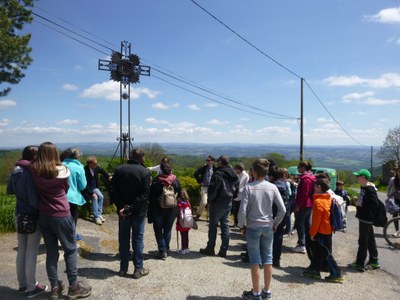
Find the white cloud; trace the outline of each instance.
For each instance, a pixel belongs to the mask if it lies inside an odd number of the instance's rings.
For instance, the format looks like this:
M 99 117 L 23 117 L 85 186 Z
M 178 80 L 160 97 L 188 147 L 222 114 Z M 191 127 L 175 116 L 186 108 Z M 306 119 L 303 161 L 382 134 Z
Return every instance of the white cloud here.
M 388 43 L 392 43 L 396 45 L 400 45 L 400 37 L 391 37 L 388 39 Z
M 11 107 L 13 107 L 17 105 L 17 102 L 13 100 L 0 100 L 0 109 L 5 109 Z
M 63 83 L 62 87 L 64 90 L 69 91 L 74 91 L 78 89 L 78 87 L 76 85 L 68 83 L 64 84 Z
M 206 103 L 205 102 L 204 107 L 211 108 L 216 107 L 219 105 L 216 103 Z
M 150 118 L 146 118 L 145 121 L 146 122 L 151 124 L 160 125 L 164 125 L 171 124 L 167 121 L 163 120 L 159 120 L 155 118 L 151 117 Z
M 168 109 L 168 105 L 165 104 L 161 102 L 157 102 L 159 103 L 152 104 L 152 107 L 156 109 L 160 109 L 164 110 Z
M 316 121 L 317 123 L 321 123 L 332 122 L 332 119 L 328 119 L 321 117 L 319 118 L 317 118 Z
M 197 110 L 195 111 L 202 110 L 195 104 L 189 104 L 191 105 L 187 105 L 187 109 L 188 108 L 191 110 Z
M 396 99 L 390 100 L 379 99 L 371 97 L 372 98 L 368 98 L 361 102 L 365 103 L 363 104 L 379 106 L 390 105 L 394 105 L 400 103 L 400 99 Z
M 78 120 L 74 119 L 65 119 L 63 120 L 58 122 L 55 124 L 62 125 L 71 125 L 78 124 L 79 122 Z
M 371 16 L 372 15 L 369 15 L 365 16 L 366 19 L 373 22 L 383 23 L 387 23 L 391 24 L 396 23 L 400 23 L 400 7 L 396 7 L 392 8 L 387 8 L 380 11 L 376 14 Z
M 119 101 L 120 97 L 120 83 L 112 81 L 108 81 L 99 84 L 95 84 L 84 90 L 80 95 L 84 98 L 99 98 L 108 100 L 113 101 Z M 130 93 L 131 99 L 139 99 L 142 95 L 146 95 L 148 98 L 153 99 L 157 97 L 160 93 L 160 92 L 150 90 L 149 88 L 144 88 L 131 88 Z
M 366 97 L 370 97 L 374 96 L 374 93 L 371 91 L 366 91 L 368 92 L 360 93 L 353 93 L 346 95 L 342 97 L 342 102 L 347 103 L 353 102 L 351 101 L 353 100 L 358 100 Z
M 176 108 L 180 107 L 180 104 L 179 103 L 175 103 L 170 106 L 172 108 Z
M 216 119 L 213 119 L 209 121 L 208 120 L 207 124 L 214 125 L 225 125 L 230 124 L 230 122 L 225 120 L 225 121 L 220 120 Z
M 11 120 L 9 119 L 5 119 L 7 118 L 0 120 L 0 127 L 4 127 L 9 125 L 11 124 Z
M 358 76 L 354 75 L 350 76 L 337 76 L 339 77 L 332 76 L 322 80 L 331 86 L 346 86 L 346 87 L 359 85 L 372 87 L 375 88 L 383 88 L 400 87 L 400 74 L 396 73 L 387 73 L 382 75 L 378 78 L 362 78 Z

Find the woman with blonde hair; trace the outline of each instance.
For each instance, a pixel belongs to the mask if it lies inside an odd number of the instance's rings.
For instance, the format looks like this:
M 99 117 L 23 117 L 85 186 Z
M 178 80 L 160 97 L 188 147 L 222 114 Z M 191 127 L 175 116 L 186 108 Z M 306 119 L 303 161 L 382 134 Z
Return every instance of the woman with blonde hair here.
M 91 293 L 91 288 L 86 286 L 81 282 L 77 280 L 77 250 L 75 238 L 75 223 L 71 214 L 67 194 L 69 188 L 68 177 L 71 175 L 69 169 L 61 163 L 59 153 L 55 145 L 50 142 L 45 142 L 40 145 L 38 150 L 36 159 L 32 162 L 31 169 L 33 175 L 33 179 L 39 196 L 38 206 L 39 214 L 39 223 L 46 247 L 46 267 L 47 273 L 51 286 L 51 299 L 57 299 L 63 293 L 64 285 L 58 278 L 57 270 L 59 254 L 58 249 L 58 242 L 60 242 L 63 249 L 67 276 L 69 283 L 69 288 L 68 295 L 70 299 L 74 299 L 88 297 Z

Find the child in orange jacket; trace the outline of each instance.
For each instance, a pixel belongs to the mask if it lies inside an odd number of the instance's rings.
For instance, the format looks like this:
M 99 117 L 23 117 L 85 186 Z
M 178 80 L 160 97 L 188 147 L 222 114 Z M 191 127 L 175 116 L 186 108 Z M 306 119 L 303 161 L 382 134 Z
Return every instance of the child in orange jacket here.
M 321 279 L 320 268 L 325 259 L 329 269 L 330 275 L 324 279 L 330 282 L 342 283 L 344 279 L 341 274 L 341 271 L 336 262 L 330 250 L 332 247 L 332 237 L 333 229 L 330 222 L 330 213 L 332 202 L 330 194 L 326 192 L 329 190 L 329 179 L 324 177 L 317 177 L 314 190 L 315 190 L 312 212 L 312 222 L 310 230 L 310 237 L 312 241 L 311 247 L 313 255 L 311 261 L 311 265 L 303 271 L 303 275 L 306 277 Z

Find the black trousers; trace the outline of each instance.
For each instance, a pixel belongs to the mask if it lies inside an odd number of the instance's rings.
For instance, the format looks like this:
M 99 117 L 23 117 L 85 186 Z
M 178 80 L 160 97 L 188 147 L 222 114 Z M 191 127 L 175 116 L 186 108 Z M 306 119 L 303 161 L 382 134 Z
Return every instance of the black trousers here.
M 374 235 L 373 225 L 369 224 L 359 221 L 359 237 L 358 242 L 359 246 L 358 249 L 356 262 L 361 265 L 364 266 L 367 255 L 367 251 L 369 254 L 369 261 L 376 262 L 378 259 L 378 252 L 376 243 Z
M 181 248 L 182 250 L 190 248 L 189 247 L 189 240 L 188 235 L 189 231 L 180 231 L 181 239 Z

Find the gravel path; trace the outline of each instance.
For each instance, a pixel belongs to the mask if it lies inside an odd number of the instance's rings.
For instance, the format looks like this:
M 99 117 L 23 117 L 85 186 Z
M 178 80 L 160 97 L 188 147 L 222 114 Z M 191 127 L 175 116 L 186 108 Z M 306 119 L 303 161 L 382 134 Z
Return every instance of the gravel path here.
M 119 263 L 116 254 L 118 250 L 118 228 L 116 215 L 107 215 L 107 221 L 101 227 L 88 220 L 78 220 L 78 231 L 85 239 L 79 243 L 81 255 L 78 262 L 80 279 L 91 285 L 94 293 L 87 299 L 204 299 L 241 299 L 242 292 L 251 288 L 249 265 L 240 261 L 241 246 L 245 240 L 237 229 L 232 229 L 230 247 L 226 258 L 203 256 L 197 251 L 207 244 L 207 222 L 201 220 L 198 231 L 191 230 L 189 234 L 191 254 L 183 255 L 176 254 L 176 231 L 173 232 L 171 244 L 171 255 L 164 261 L 153 258 L 157 248 L 152 226 L 146 224 L 145 241 L 145 253 L 149 256 L 144 265 L 150 269 L 150 274 L 138 280 L 118 277 Z M 378 270 L 361 273 L 352 271 L 344 266 L 354 260 L 357 248 L 357 235 L 350 233 L 336 233 L 334 237 L 334 252 L 337 262 L 343 269 L 346 280 L 343 284 L 326 283 L 322 280 L 312 280 L 301 276 L 303 268 L 308 265 L 307 255 L 291 253 L 289 248 L 296 244 L 296 235 L 285 239 L 281 264 L 282 268 L 274 270 L 271 290 L 275 299 L 375 299 L 398 299 L 400 292 L 400 279 L 385 272 L 385 266 Z M 16 239 L 15 234 L 0 235 L 0 251 L 2 255 L 2 263 L 0 267 L 0 299 L 25 299 L 15 291 L 18 287 L 15 273 Z M 48 284 L 45 268 L 45 247 L 42 243 L 38 259 L 37 278 L 40 282 Z M 59 277 L 66 283 L 66 274 L 62 271 L 66 268 L 60 254 Z M 46 293 L 34 299 L 48 299 L 50 293 Z M 130 266 L 129 275 L 133 272 L 134 267 Z M 394 264 L 400 265 L 400 258 Z M 220 244 L 219 236 L 216 251 Z M 60 299 L 67 299 L 65 295 Z M 323 273 L 326 277 L 329 273 Z

